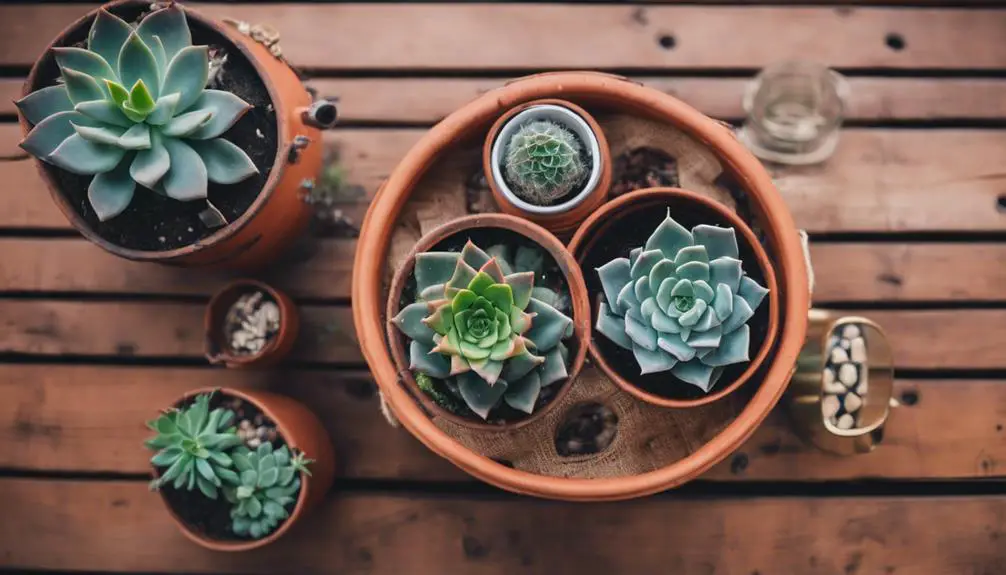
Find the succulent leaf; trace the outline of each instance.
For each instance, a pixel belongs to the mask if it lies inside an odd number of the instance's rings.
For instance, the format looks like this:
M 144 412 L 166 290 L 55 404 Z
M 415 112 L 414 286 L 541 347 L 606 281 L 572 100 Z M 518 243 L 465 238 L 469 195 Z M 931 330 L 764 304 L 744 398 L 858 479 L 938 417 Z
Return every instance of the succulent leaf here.
M 187 46 L 181 50 L 170 60 L 165 73 L 162 90 L 162 94 L 179 94 L 177 109 L 181 111 L 188 110 L 203 94 L 207 82 L 208 72 L 208 46 Z
M 670 370 L 675 377 L 707 391 L 716 383 L 724 366 L 749 360 L 750 330 L 746 324 L 769 291 L 743 273 L 734 229 L 700 225 L 689 231 L 673 220 L 669 213 L 643 245 L 630 251 L 629 258 L 617 258 L 597 268 L 604 294 L 596 322 L 596 331 L 624 349 L 632 350 L 643 374 Z
M 509 385 L 503 380 L 499 380 L 493 385 L 489 384 L 479 376 L 471 372 L 465 372 L 456 377 L 460 394 L 469 408 L 483 419 L 487 419 L 490 410 L 497 405 Z
M 43 88 L 34 92 L 15 102 L 16 107 L 29 123 L 36 125 L 48 117 L 61 112 L 73 111 L 74 107 L 70 99 L 65 85 L 56 85 Z
M 233 93 L 217 90 L 204 90 L 202 94 L 189 109 L 193 111 L 198 110 L 204 110 L 211 113 L 211 119 L 190 135 L 191 138 L 204 140 L 218 137 L 231 128 L 252 106 Z
M 76 133 L 67 137 L 53 152 L 48 155 L 48 160 L 55 165 L 73 173 L 85 175 L 91 175 L 112 170 L 116 167 L 125 154 L 125 150 L 112 146 L 94 143 L 87 140 Z
M 167 195 L 172 198 L 184 201 L 206 198 L 208 177 L 205 165 L 199 155 L 189 146 L 181 140 L 165 137 L 162 142 L 168 153 L 172 167 L 168 171 L 161 182 Z
M 421 292 L 432 286 L 445 284 L 453 277 L 460 258 L 459 254 L 447 252 L 424 252 L 416 255 L 414 274 L 417 284 L 417 290 Z
M 154 188 L 168 171 L 171 164 L 169 155 L 160 138 L 156 132 L 151 132 L 150 148 L 139 151 L 130 166 L 130 175 L 135 181 L 148 188 Z
M 74 104 L 91 101 L 100 100 L 104 97 L 104 93 L 98 83 L 92 77 L 72 69 L 63 69 L 61 73 L 64 80 L 68 96 Z
M 113 67 L 117 65 L 119 54 L 123 45 L 133 30 L 130 25 L 101 7 L 98 12 L 96 18 L 89 31 L 87 44 L 88 50 L 97 54 Z
M 145 17 L 136 30 L 137 35 L 150 45 L 154 36 L 158 38 L 165 50 L 166 56 L 169 61 L 179 52 L 192 44 L 191 33 L 189 29 L 183 9 L 175 4 L 164 9 L 155 12 Z
M 85 49 L 73 47 L 55 47 L 53 51 L 57 64 L 61 70 L 69 69 L 97 81 L 99 88 L 105 86 L 105 81 L 114 81 L 118 78 L 110 64 L 103 57 L 96 53 Z
M 122 162 L 114 170 L 97 174 L 92 180 L 88 188 L 88 199 L 100 221 L 106 221 L 119 214 L 126 209 L 131 201 L 135 190 L 136 183 L 130 175 L 127 164 Z
M 145 44 L 137 33 L 133 31 L 123 45 L 118 58 L 118 76 L 123 86 L 131 86 L 131 96 L 137 82 L 141 81 L 153 99 L 159 95 L 160 81 L 160 76 L 155 57 L 149 47 Z
M 288 507 L 296 502 L 301 484 L 300 473 L 310 475 L 307 465 L 312 462 L 299 453 L 291 457 L 286 446 L 274 450 L 271 443 L 265 441 L 255 452 L 242 447 L 235 451 L 233 456 L 237 464 L 243 468 L 238 485 L 223 485 L 224 496 L 231 504 L 230 516 L 232 520 L 231 529 L 237 535 L 261 538 L 277 528 L 281 520 L 289 516 Z

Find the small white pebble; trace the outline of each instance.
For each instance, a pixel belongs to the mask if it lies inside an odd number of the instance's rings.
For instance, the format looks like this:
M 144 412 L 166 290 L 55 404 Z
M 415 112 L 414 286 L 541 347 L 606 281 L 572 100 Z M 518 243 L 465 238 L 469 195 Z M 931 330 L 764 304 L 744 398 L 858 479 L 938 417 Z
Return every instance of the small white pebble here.
M 825 368 L 823 371 L 822 386 L 824 393 L 829 394 L 841 394 L 846 392 L 846 388 L 840 383 L 836 381 L 833 368 Z
M 846 413 L 839 418 L 837 422 L 837 427 L 844 430 L 851 429 L 854 424 L 854 417 L 850 414 Z
M 868 389 L 868 385 L 866 379 L 857 386 L 855 392 L 861 397 L 865 397 Z
M 851 344 L 850 357 L 853 362 L 862 363 L 867 363 L 867 356 L 865 340 L 862 337 L 851 340 Z
M 850 344 L 849 340 L 843 339 L 842 338 L 839 345 L 842 349 L 849 350 L 851 344 Z
M 260 426 L 262 427 L 258 427 L 256 431 L 256 435 L 260 438 L 265 438 L 266 435 L 268 430 L 265 426 Z
M 278 322 L 280 318 L 280 309 L 274 302 L 266 302 L 261 305 L 260 312 L 269 322 Z
M 863 404 L 862 399 L 857 395 L 853 393 L 850 393 L 845 396 L 843 404 L 846 411 L 850 413 L 857 411 Z
M 853 339 L 860 336 L 861 331 L 858 325 L 851 324 L 844 327 L 842 335 L 847 339 Z
M 839 367 L 838 378 L 841 383 L 850 388 L 856 384 L 858 379 L 858 371 L 855 365 L 850 363 L 844 363 Z
M 256 136 L 261 139 L 264 139 L 265 137 L 261 130 L 257 128 L 256 129 Z
M 834 395 L 826 395 L 822 401 L 822 409 L 823 415 L 827 418 L 831 418 L 837 414 L 841 405 L 838 397 Z
M 257 448 L 260 444 L 261 446 L 261 441 L 262 440 L 257 437 L 251 437 L 253 438 L 246 440 L 246 445 L 251 448 Z
M 849 361 L 848 353 L 840 347 L 836 347 L 832 349 L 831 356 L 831 362 L 837 364 L 844 363 Z
M 166 242 L 166 237 L 164 236 L 159 236 L 158 239 L 160 243 L 162 243 Z
M 253 427 L 251 422 L 249 420 L 245 419 L 246 420 L 242 420 L 239 424 L 239 428 L 244 429 L 250 429 Z

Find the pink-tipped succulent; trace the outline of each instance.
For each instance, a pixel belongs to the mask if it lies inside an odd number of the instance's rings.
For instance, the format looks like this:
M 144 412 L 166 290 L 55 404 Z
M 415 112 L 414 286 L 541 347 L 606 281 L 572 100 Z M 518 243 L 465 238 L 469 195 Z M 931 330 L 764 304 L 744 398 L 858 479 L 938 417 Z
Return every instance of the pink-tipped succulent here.
M 461 252 L 425 252 L 417 255 L 414 275 L 417 281 L 418 301 L 405 307 L 392 321 L 410 340 L 410 370 L 447 381 L 473 412 L 486 420 L 490 411 L 503 401 L 515 409 L 528 413 L 532 412 L 542 388 L 567 378 L 568 351 L 561 341 L 573 334 L 573 320 L 535 296 L 534 271 L 513 272 L 510 264 L 499 256 L 491 256 L 469 241 Z

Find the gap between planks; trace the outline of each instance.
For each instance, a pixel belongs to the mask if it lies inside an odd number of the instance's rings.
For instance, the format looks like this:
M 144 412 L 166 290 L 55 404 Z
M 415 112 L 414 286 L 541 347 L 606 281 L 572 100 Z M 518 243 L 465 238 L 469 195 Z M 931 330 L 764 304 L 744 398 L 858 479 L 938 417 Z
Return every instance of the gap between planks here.
M 1006 156 L 1006 130 L 948 129 L 926 130 L 853 128 L 844 130 L 836 154 L 824 165 L 795 168 L 769 167 L 779 190 L 799 226 L 813 233 L 962 231 L 981 232 L 1006 230 L 1006 211 L 999 204 L 1006 199 L 1002 158 Z M 348 200 L 343 211 L 358 223 L 375 191 L 404 155 L 426 131 L 422 129 L 370 129 L 337 129 L 324 137 L 330 153 L 345 168 L 347 185 L 360 187 L 365 193 L 358 201 Z M 66 230 L 72 229 L 52 201 L 31 160 L 0 162 L 0 179 L 11 193 L 0 194 L 0 228 L 40 228 Z M 0 149 L 14 150 L 21 134 L 17 125 L 0 123 Z M 481 166 L 473 166 L 473 173 L 481 170 Z
M 260 573 L 457 573 L 488 575 L 519 573 L 594 573 L 652 573 L 672 571 L 678 573 L 811 573 L 870 573 L 941 575 L 948 573 L 1001 573 L 1005 565 L 1000 538 L 1006 529 L 1006 498 L 1000 496 L 911 498 L 897 497 L 706 499 L 655 498 L 615 505 L 587 505 L 514 498 L 413 497 L 348 494 L 330 497 L 284 539 L 257 552 L 223 555 L 195 547 L 178 533 L 159 500 L 142 482 L 35 481 L 0 479 L 0 501 L 9 520 L 0 523 L 0 553 L 8 566 L 25 568 L 124 571 Z
M 244 372 L 206 368 L 175 368 L 20 365 L 8 365 L 0 385 L 0 446 L 0 468 L 66 473 L 147 473 L 149 455 L 140 441 L 151 433 L 142 424 L 190 389 L 217 386 L 278 391 L 310 406 L 320 415 L 335 445 L 340 477 L 354 479 L 428 481 L 467 481 L 471 478 L 423 446 L 402 429 L 390 428 L 380 414 L 375 386 L 369 374 L 363 372 L 284 369 L 274 372 Z M 869 454 L 839 459 L 804 444 L 794 433 L 782 407 L 776 409 L 743 446 L 702 478 L 714 481 L 830 481 L 864 479 L 933 480 L 1006 476 L 1006 382 L 993 380 L 901 380 L 896 383 L 895 397 L 906 401 L 890 416 L 880 448 Z
M 1000 70 L 1006 67 L 1006 43 L 1000 42 L 1006 25 L 1006 10 L 710 6 L 632 6 L 548 4 L 252 4 L 239 7 L 220 3 L 201 5 L 198 9 L 215 18 L 238 17 L 250 22 L 269 22 L 281 33 L 284 55 L 297 66 L 315 69 L 351 71 L 522 70 L 593 68 L 604 69 L 756 69 L 797 55 L 838 68 Z M 9 4 L 0 7 L 0 53 L 6 66 L 29 66 L 61 29 L 94 6 Z M 892 33 L 900 39 L 901 48 L 889 46 Z

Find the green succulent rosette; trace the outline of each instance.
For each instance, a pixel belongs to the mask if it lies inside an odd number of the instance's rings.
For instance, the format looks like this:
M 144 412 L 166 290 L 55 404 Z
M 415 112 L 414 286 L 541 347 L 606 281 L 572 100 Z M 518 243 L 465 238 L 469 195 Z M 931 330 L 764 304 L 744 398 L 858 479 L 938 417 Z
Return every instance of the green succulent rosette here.
M 503 402 L 524 413 L 532 413 L 542 389 L 567 377 L 568 350 L 561 341 L 573 335 L 573 320 L 542 299 L 554 302 L 560 299 L 555 293 L 534 286 L 535 271 L 516 271 L 505 259 L 488 253 L 469 241 L 460 252 L 427 252 L 416 255 L 415 275 L 419 300 L 405 307 L 391 322 L 409 339 L 410 370 L 445 381 L 449 389 L 460 397 L 468 408 L 482 418 L 487 419 L 491 410 Z M 518 249 L 517 263 L 528 263 L 534 256 Z M 493 253 L 502 254 L 507 248 L 497 245 Z
M 671 218 L 669 212 L 643 246 L 632 250 L 628 258 L 617 258 L 597 268 L 604 294 L 596 323 L 596 330 L 617 345 L 632 351 L 643 375 L 668 371 L 677 378 L 708 392 L 721 376 L 724 367 L 749 360 L 750 329 L 747 324 L 769 291 L 744 273 L 734 229 L 700 224 L 689 231 Z

